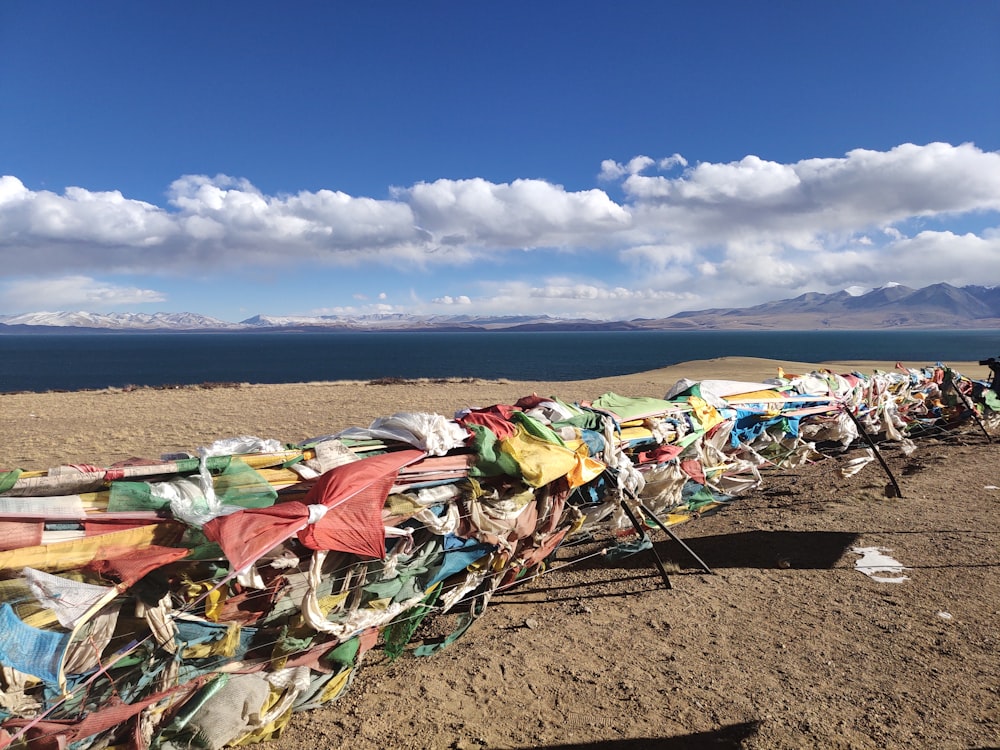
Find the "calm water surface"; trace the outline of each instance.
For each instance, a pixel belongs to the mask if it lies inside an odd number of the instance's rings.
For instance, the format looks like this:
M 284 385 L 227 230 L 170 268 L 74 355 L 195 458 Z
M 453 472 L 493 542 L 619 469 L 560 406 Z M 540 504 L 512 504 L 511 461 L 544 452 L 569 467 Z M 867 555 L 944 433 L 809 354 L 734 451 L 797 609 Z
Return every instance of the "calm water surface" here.
M 927 363 L 977 360 L 1000 355 L 1000 330 L 902 331 L 855 331 L 563 332 L 295 333 L 289 332 L 120 334 L 13 334 L 0 336 L 0 392 L 95 389 L 109 386 L 191 384 L 207 382 L 279 383 L 390 377 L 467 377 L 556 380 L 583 379 L 645 371 L 688 360 L 728 356 L 750 356 L 814 362 L 849 359 L 907 360 Z

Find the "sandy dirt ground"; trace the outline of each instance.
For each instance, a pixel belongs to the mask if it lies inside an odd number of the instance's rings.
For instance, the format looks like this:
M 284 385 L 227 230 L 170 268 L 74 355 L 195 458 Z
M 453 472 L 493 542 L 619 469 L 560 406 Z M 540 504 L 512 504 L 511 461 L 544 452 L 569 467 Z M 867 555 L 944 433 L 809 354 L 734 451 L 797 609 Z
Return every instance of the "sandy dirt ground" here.
M 769 471 L 761 488 L 721 511 L 675 529 L 714 572 L 707 575 L 663 532 L 654 533 L 657 551 L 670 565 L 670 590 L 654 569 L 651 551 L 613 563 L 601 554 L 601 540 L 563 547 L 548 574 L 498 593 L 470 632 L 434 657 L 387 660 L 377 648 L 367 655 L 349 691 L 333 705 L 296 716 L 282 738 L 267 745 L 277 749 L 486 748 L 986 748 L 1000 745 L 1000 435 L 992 442 L 973 428 L 921 440 L 911 456 L 886 443 L 883 452 L 903 497 L 886 497 L 887 476 L 875 462 L 848 479 L 838 470 L 852 453 L 798 469 Z M 379 384 L 368 382 L 0 395 L 0 467 L 38 469 L 64 463 L 107 465 L 130 456 L 155 457 L 244 433 L 294 443 L 399 411 L 428 411 L 449 415 L 457 408 L 510 402 L 533 391 L 571 401 L 592 399 L 608 391 L 635 396 L 661 396 L 679 377 L 757 380 L 773 376 L 779 364 L 788 372 L 809 371 L 817 365 L 728 357 L 615 378 L 580 382 L 432 381 Z M 902 581 L 878 582 L 855 568 L 861 548 L 878 548 L 905 567 Z M 838 363 L 823 366 L 838 372 L 890 367 L 893 363 Z M 963 373 L 980 379 L 989 373 L 973 363 L 953 363 Z M 444 617 L 428 627 L 449 630 Z

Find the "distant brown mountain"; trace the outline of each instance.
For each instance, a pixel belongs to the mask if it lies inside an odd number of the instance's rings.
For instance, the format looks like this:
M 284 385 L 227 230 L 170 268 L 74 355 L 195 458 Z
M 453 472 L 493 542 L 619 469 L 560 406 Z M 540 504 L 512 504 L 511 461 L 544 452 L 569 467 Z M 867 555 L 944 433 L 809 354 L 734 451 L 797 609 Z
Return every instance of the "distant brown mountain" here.
M 789 299 L 769 302 L 747 308 L 720 308 L 682 312 L 665 319 L 649 319 L 641 321 L 641 327 L 652 329 L 762 329 L 783 330 L 915 328 L 1000 328 L 1000 288 L 979 286 L 955 287 L 945 282 L 918 289 L 897 285 L 888 285 L 860 295 L 853 295 L 845 291 L 828 294 L 808 293 Z

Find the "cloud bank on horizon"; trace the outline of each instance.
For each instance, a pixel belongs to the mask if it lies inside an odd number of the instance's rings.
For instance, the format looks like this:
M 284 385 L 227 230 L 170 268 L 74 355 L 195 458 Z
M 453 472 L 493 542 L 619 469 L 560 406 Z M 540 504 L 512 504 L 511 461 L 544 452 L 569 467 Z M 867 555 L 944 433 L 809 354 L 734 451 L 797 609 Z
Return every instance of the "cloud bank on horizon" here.
M 80 309 L 95 311 L 177 310 L 172 289 L 186 280 L 206 284 L 224 278 L 232 296 L 247 282 L 247 298 L 223 311 L 216 305 L 209 313 L 233 321 L 257 312 L 277 315 L 384 312 L 490 315 L 519 313 L 611 319 L 666 316 L 684 310 L 748 305 L 803 293 L 898 283 L 919 287 L 938 282 L 991 285 L 1000 278 L 1000 154 L 971 144 L 903 143 L 885 151 L 856 148 L 842 156 L 781 163 L 748 155 L 738 161 L 718 163 L 689 160 L 694 154 L 603 161 L 590 189 L 576 190 L 536 177 L 497 183 L 480 177 L 443 179 L 387 188 L 386 198 L 351 195 L 335 188 L 268 196 L 253 185 L 252 176 L 183 174 L 169 186 L 163 206 L 133 199 L 119 191 L 95 191 L 72 185 L 58 192 L 26 186 L 16 175 L 0 176 L 0 241 L 5 273 L 0 285 L 0 313 Z M 270 283 L 290 285 L 295 306 L 294 285 L 306 277 L 313 286 L 329 279 L 329 304 L 278 309 L 252 292 Z

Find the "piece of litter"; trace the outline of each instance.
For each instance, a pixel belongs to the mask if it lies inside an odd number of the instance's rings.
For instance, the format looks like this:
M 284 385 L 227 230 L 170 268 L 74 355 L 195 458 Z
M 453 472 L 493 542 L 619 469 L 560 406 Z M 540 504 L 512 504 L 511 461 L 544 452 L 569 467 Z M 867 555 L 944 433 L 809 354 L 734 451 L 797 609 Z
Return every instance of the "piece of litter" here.
M 845 478 L 850 477 L 857 473 L 867 465 L 876 459 L 871 449 L 867 449 L 866 455 L 860 456 L 845 462 L 841 469 L 841 475 Z
M 1000 487 L 993 485 L 988 485 L 984 486 L 985 491 L 986 490 L 996 490 L 1000 489 Z
M 942 619 L 947 620 L 952 620 L 953 618 L 952 614 L 948 612 L 944 611 L 940 611 L 936 614 Z
M 862 556 L 855 564 L 855 569 L 867 575 L 874 580 L 881 582 L 897 583 L 910 579 L 901 573 L 906 569 L 900 562 L 882 553 L 892 550 L 874 547 L 866 548 L 852 548 L 852 552 Z

